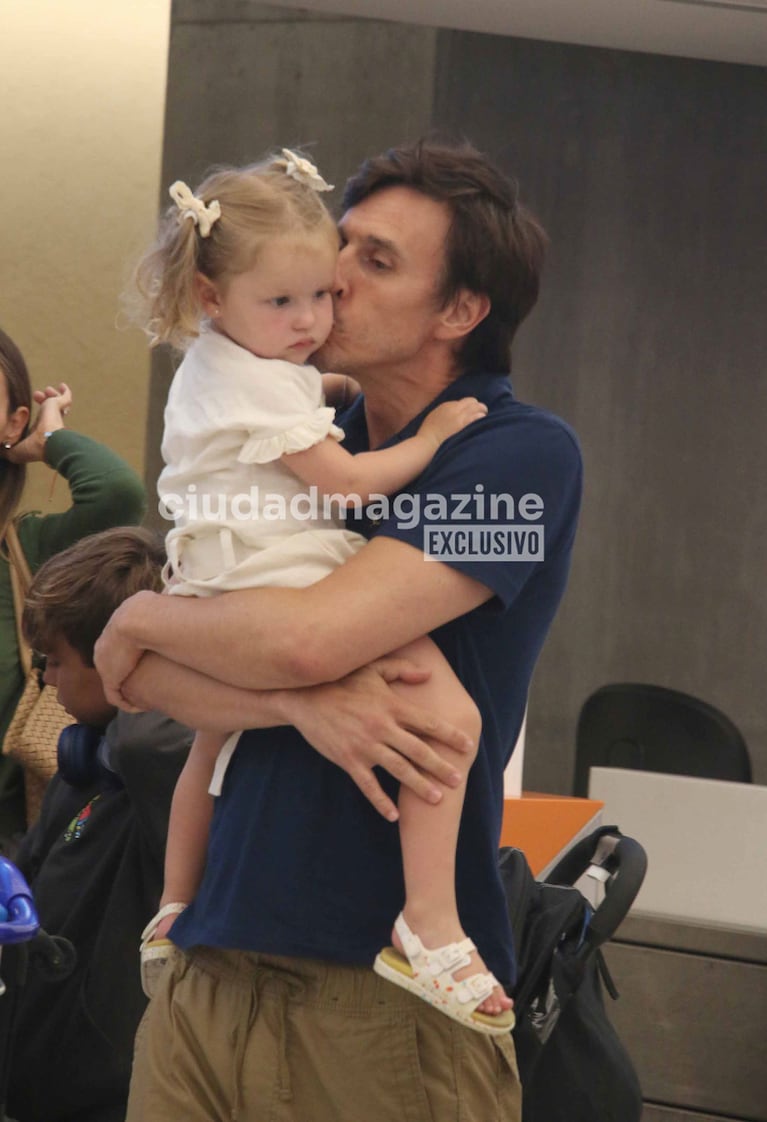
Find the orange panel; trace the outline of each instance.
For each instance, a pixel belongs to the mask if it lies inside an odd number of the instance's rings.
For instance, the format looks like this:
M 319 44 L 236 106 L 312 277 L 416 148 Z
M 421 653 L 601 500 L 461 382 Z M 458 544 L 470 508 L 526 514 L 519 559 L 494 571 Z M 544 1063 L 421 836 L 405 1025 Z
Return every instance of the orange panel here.
M 536 876 L 552 862 L 596 818 L 604 805 L 601 801 L 588 799 L 524 792 L 520 798 L 506 799 L 500 845 L 517 847 L 524 852 L 532 871 Z

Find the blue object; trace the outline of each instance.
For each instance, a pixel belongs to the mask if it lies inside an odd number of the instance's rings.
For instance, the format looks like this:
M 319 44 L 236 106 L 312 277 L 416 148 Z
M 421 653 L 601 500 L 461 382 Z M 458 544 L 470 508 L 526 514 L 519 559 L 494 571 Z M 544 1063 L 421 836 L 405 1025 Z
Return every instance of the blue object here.
M 31 939 L 38 933 L 40 926 L 39 920 L 30 890 L 25 879 L 17 867 L 5 858 L 0 856 L 0 945 L 24 942 Z
M 60 734 L 57 746 L 57 766 L 61 778 L 72 787 L 84 789 L 96 783 L 106 772 L 99 760 L 99 751 L 103 738 L 103 729 L 80 723 L 76 723 L 64 728 Z

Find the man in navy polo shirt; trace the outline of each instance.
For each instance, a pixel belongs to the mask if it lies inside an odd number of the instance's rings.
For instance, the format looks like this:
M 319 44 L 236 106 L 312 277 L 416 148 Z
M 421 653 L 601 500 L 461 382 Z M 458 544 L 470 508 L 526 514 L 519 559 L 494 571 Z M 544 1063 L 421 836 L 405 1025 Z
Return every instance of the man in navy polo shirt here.
M 398 829 L 389 822 L 399 781 L 426 797 L 446 778 L 443 756 L 426 737 L 445 732 L 414 714 L 415 687 L 387 684 L 400 671 L 375 661 L 426 633 L 436 641 L 480 709 L 484 725 L 478 756 L 469 774 L 457 853 L 457 891 L 461 920 L 488 967 L 508 988 L 515 980 L 513 949 L 496 863 L 503 801 L 503 771 L 520 728 L 533 667 L 564 589 L 580 500 L 581 462 L 575 437 L 561 420 L 514 400 L 508 379 L 511 339 L 536 300 L 546 235 L 517 199 L 516 187 L 474 150 L 423 143 L 369 160 L 346 186 L 333 331 L 321 355 L 323 367 L 355 377 L 364 393 L 340 419 L 350 451 L 384 447 L 413 433 L 426 412 L 443 400 L 473 395 L 488 404 L 488 415 L 445 443 L 407 493 L 368 508 L 356 521 L 370 543 L 330 577 L 306 589 L 247 590 L 204 602 L 142 594 L 120 609 L 100 642 L 97 664 L 113 697 L 165 710 L 195 727 L 250 728 L 235 752 L 214 814 L 206 872 L 198 897 L 175 923 L 171 937 L 181 950 L 151 1007 L 132 1089 L 129 1122 L 236 1117 L 254 1122 L 387 1122 L 462 1117 L 513 1122 L 521 1116 L 512 1038 L 486 1036 L 463 1027 L 369 969 L 403 901 Z

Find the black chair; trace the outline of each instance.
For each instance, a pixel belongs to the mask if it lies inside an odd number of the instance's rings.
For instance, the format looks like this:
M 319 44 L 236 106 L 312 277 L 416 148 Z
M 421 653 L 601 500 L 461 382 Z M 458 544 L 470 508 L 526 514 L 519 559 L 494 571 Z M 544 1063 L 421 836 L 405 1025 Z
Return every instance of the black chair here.
M 728 717 L 712 706 L 690 695 L 660 686 L 627 683 L 606 685 L 591 695 L 583 705 L 577 725 L 574 795 L 584 797 L 588 794 L 589 772 L 592 766 L 614 767 L 751 783 L 753 777 L 747 746 L 740 732 Z

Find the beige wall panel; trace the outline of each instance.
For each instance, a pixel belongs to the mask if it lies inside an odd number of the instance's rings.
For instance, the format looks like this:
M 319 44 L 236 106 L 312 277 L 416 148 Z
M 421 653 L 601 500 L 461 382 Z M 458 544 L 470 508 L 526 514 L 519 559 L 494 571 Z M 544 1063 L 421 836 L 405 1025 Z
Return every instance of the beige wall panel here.
M 170 0 L 131 0 L 130 4 L 91 0 L 2 0 L 0 7 L 0 145 L 0 325 L 14 337 L 25 353 L 35 386 L 64 379 L 76 395 L 71 426 L 109 444 L 141 472 L 150 364 L 142 333 L 117 329 L 119 298 L 131 261 L 154 229 L 160 172 L 170 10 Z M 36 508 L 47 502 L 49 474 L 35 465 L 25 502 Z M 66 505 L 66 488 L 58 487 L 54 507 Z

